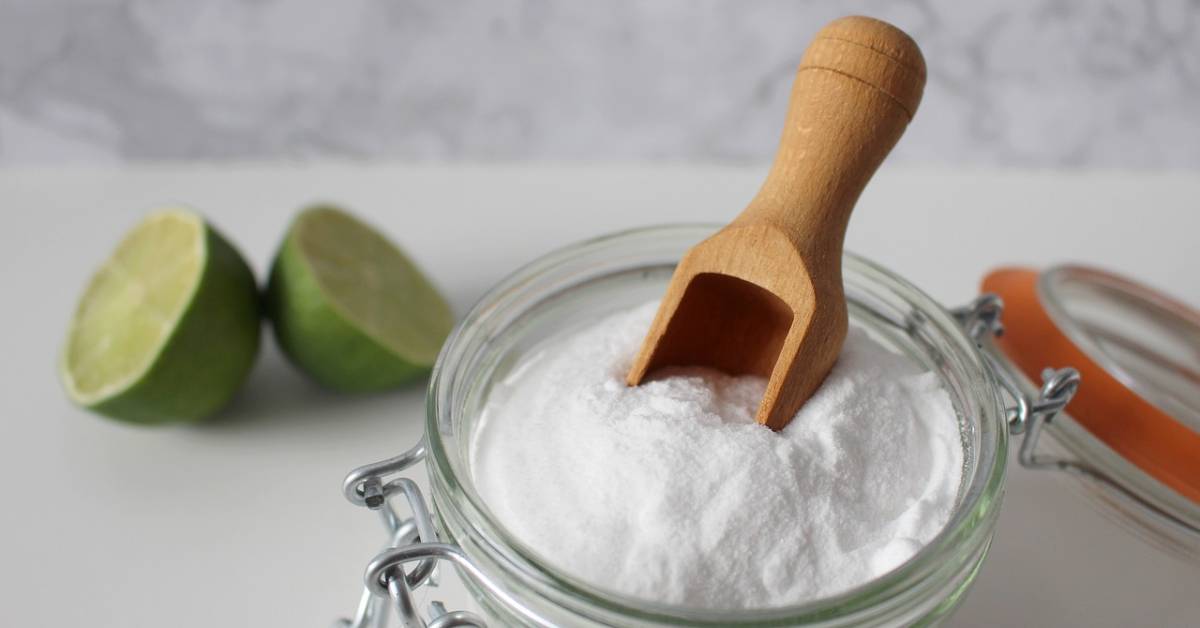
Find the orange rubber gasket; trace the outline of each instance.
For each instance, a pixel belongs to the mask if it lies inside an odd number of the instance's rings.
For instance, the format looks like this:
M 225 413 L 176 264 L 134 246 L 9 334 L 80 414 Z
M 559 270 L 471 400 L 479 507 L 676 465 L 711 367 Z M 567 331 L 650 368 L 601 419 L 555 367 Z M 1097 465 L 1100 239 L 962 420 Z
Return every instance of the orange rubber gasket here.
M 1073 367 L 1080 372 L 1082 379 L 1079 389 L 1066 409 L 1074 420 L 1120 455 L 1156 479 L 1194 502 L 1200 503 L 1200 435 L 1158 408 L 1124 385 L 1070 340 L 1055 324 L 1041 303 L 1037 288 L 1039 272 L 1022 268 L 1003 268 L 990 272 L 982 282 L 982 291 L 995 293 L 1003 299 L 1005 333 L 996 339 L 997 347 L 1033 381 L 1040 381 L 1040 373 L 1047 367 Z

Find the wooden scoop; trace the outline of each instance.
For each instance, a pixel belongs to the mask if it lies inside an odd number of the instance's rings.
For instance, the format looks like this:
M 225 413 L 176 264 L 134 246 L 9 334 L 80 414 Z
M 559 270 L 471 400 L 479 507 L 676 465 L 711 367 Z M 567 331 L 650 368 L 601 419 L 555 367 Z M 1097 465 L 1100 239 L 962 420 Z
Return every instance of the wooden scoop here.
M 803 57 L 794 81 L 782 142 L 766 180 L 751 203 L 732 223 L 688 251 L 679 264 L 653 323 L 627 377 L 627 384 L 637 386 L 653 371 L 664 366 L 700 365 L 735 374 L 754 374 L 770 378 L 757 413 L 757 423 L 782 430 L 823 381 L 836 360 L 847 333 L 848 317 L 841 272 L 843 240 L 851 211 L 864 186 L 902 134 L 919 104 L 925 81 L 925 64 L 920 50 L 909 36 L 887 23 L 864 17 L 846 17 L 830 23 L 817 34 Z

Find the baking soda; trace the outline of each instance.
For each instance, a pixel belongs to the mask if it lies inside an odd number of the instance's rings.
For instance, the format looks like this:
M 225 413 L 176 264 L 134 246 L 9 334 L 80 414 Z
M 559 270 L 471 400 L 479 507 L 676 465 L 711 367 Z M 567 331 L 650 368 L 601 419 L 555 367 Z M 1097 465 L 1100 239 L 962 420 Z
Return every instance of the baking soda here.
M 783 431 L 776 433 L 753 422 L 766 385 L 763 377 L 727 375 L 705 368 L 671 368 L 638 387 L 627 387 L 623 379 L 656 310 L 653 302 L 548 343 L 523 362 L 490 392 L 472 446 L 473 473 L 479 492 L 498 521 L 548 563 L 597 587 L 656 602 L 708 609 L 745 609 L 790 605 L 836 594 L 881 576 L 911 557 L 943 528 L 955 507 L 963 465 L 963 446 L 952 402 L 935 376 L 852 327 L 837 363 L 821 387 Z

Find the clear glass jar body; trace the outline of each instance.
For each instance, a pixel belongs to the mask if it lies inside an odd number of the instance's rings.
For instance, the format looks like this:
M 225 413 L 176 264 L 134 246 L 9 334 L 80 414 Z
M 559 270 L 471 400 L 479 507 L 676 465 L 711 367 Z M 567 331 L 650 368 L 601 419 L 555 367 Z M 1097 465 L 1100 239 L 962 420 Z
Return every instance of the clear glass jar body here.
M 913 558 L 889 574 L 841 595 L 791 607 L 726 613 L 658 605 L 597 588 L 555 568 L 510 535 L 493 517 L 473 487 L 470 452 L 474 426 L 490 387 L 542 341 L 606 315 L 661 297 L 676 262 L 688 248 L 712 232 L 709 226 L 673 226 L 630 231 L 581 243 L 545 256 L 513 274 L 482 299 L 447 342 L 432 378 L 427 410 L 428 468 L 435 515 L 443 541 L 459 546 L 475 568 L 463 577 L 483 608 L 499 625 L 744 626 L 775 625 L 852 626 L 934 624 L 959 603 L 988 550 L 1003 493 L 1008 428 L 998 386 L 975 344 L 942 307 L 905 281 L 858 257 L 846 255 L 843 270 L 852 323 L 867 329 L 873 336 L 938 374 L 954 402 L 966 452 L 957 510 L 944 531 Z

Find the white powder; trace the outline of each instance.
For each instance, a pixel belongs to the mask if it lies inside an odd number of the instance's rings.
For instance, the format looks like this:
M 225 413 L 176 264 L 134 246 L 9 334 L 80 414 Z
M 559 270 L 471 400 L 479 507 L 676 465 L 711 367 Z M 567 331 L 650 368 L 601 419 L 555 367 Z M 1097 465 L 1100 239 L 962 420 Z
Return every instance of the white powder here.
M 742 609 L 789 605 L 835 594 L 876 578 L 908 559 L 942 529 L 955 506 L 963 457 L 959 427 L 950 400 L 935 376 L 852 328 L 835 368 L 786 429 L 777 434 L 752 422 L 766 382 L 755 376 L 732 377 L 706 369 L 681 367 L 633 389 L 623 379 L 656 308 L 649 304 L 553 342 L 522 364 L 489 397 L 472 448 L 474 476 L 481 495 L 499 521 L 551 564 L 601 588 L 653 601 L 709 609 Z

